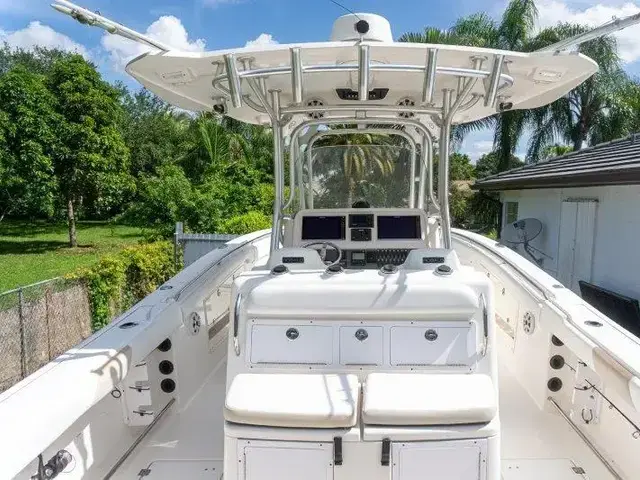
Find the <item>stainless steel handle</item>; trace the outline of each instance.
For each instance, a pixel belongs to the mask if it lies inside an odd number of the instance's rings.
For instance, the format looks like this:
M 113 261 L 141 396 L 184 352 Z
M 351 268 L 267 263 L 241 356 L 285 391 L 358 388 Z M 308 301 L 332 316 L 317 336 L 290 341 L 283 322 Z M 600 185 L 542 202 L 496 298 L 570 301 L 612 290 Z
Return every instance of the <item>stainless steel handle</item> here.
M 489 324 L 488 312 L 485 295 L 481 293 L 479 297 L 479 302 L 482 309 L 483 331 L 483 345 L 481 351 L 481 355 L 484 356 L 486 355 L 488 347 L 488 322 Z
M 234 307 L 233 322 L 233 343 L 236 356 L 240 356 L 240 349 L 238 336 L 239 324 L 240 310 L 242 299 L 242 294 L 239 293 L 236 298 Z

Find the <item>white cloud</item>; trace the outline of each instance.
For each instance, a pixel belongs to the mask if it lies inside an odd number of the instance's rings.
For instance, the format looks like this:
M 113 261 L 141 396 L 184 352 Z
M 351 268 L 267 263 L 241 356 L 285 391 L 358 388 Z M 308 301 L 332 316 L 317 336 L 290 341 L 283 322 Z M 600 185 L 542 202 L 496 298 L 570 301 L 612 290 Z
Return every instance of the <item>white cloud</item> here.
M 187 32 L 180 19 L 174 16 L 162 16 L 147 28 L 145 34 L 154 39 L 162 42 L 178 50 L 197 52 L 205 50 L 205 41 L 201 39 L 190 40 Z M 103 48 L 109 52 L 111 59 L 115 66 L 116 70 L 123 70 L 125 65 L 132 59 L 144 53 L 152 50 L 151 48 L 116 35 L 105 34 L 101 41 Z
M 493 149 L 493 141 L 489 140 L 481 140 L 472 142 L 470 147 L 467 153 L 472 160 L 472 163 L 474 163 L 483 155 L 492 151 Z
M 56 31 L 50 27 L 38 21 L 32 21 L 28 26 L 22 29 L 11 32 L 0 30 L 0 42 L 5 42 L 14 48 L 21 48 L 26 50 L 30 50 L 37 46 L 53 49 L 58 49 L 71 52 L 77 52 L 86 58 L 90 58 L 87 49 L 83 46 L 75 42 L 67 36 Z
M 244 47 L 259 47 L 278 44 L 279 42 L 275 40 L 271 34 L 261 33 L 256 39 L 247 41 Z
M 576 23 L 595 27 L 610 21 L 613 17 L 622 18 L 637 13 L 640 9 L 640 4 L 628 1 L 623 3 L 612 0 L 601 0 L 597 3 L 593 1 L 564 2 L 557 0 L 540 0 L 537 2 L 539 23 L 541 27 L 553 26 L 560 22 Z M 633 62 L 640 59 L 640 43 L 638 39 L 640 35 L 640 24 L 628 28 L 616 34 L 621 58 L 626 62 Z

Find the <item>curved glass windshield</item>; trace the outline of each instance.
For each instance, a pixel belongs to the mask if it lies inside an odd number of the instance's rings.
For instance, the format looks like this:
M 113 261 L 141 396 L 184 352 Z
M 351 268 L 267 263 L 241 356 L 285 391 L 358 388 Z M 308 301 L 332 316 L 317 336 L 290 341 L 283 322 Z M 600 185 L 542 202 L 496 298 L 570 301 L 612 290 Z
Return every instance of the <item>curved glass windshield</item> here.
M 402 146 L 388 145 L 341 145 L 314 147 L 310 155 L 304 155 L 303 175 L 307 200 L 307 208 L 342 208 L 356 206 L 368 206 L 372 208 L 405 207 L 409 205 L 412 153 L 410 149 Z

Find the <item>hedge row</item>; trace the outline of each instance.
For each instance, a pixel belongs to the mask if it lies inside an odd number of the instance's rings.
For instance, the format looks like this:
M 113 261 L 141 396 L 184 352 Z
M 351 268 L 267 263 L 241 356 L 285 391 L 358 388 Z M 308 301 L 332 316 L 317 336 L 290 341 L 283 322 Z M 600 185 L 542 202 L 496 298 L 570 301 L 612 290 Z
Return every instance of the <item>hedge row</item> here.
M 87 283 L 92 314 L 92 327 L 95 331 L 107 325 L 115 316 L 128 309 L 147 295 L 151 293 L 160 285 L 176 273 L 173 252 L 173 247 L 170 242 L 163 241 L 153 243 L 137 245 L 126 248 L 118 253 L 104 256 L 97 264 L 92 267 L 75 272 L 71 277 L 84 279 Z

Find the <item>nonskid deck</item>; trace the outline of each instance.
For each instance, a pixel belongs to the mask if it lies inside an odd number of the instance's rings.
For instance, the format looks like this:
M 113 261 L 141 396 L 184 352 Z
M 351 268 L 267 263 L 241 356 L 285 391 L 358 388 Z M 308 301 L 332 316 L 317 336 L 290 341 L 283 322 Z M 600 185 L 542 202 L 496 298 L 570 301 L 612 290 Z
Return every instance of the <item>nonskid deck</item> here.
M 540 410 L 509 370 L 508 366 L 501 361 L 499 371 L 501 428 L 502 440 L 502 471 L 504 480 L 530 480 L 541 478 L 548 480 L 609 480 L 614 478 L 564 420 L 557 414 Z M 178 473 L 184 478 L 219 480 L 222 474 L 223 444 L 223 411 L 226 377 L 226 364 L 220 351 L 217 356 L 220 360 L 199 393 L 183 412 L 171 411 L 167 417 L 159 422 L 112 478 L 117 479 L 129 479 L 142 478 L 155 480 L 173 478 Z M 96 478 L 101 478 L 112 466 L 104 464 L 96 473 Z M 118 452 L 111 461 L 116 461 L 122 452 Z M 340 478 L 337 469 L 335 478 Z

